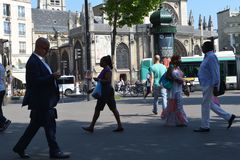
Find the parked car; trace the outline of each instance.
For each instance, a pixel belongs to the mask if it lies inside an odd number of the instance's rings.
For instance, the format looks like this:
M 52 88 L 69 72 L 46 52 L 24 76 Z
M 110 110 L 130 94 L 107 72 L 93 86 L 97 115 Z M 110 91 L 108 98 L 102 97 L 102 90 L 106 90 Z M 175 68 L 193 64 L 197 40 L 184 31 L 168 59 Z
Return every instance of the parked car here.
M 71 75 L 64 75 L 60 77 L 57 81 L 58 81 L 59 89 L 60 93 L 63 93 L 65 95 L 69 95 L 73 93 L 75 93 L 76 89 L 75 88 L 75 76 Z

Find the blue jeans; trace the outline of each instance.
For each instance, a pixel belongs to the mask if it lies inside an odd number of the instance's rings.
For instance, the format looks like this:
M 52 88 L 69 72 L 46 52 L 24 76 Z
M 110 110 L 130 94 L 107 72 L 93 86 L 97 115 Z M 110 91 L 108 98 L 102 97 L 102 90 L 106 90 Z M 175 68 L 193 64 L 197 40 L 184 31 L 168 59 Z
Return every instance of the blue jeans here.
M 154 87 L 154 91 L 153 92 L 154 96 L 153 107 L 153 111 L 157 112 L 158 109 L 157 108 L 159 100 L 159 97 L 162 97 L 162 110 L 166 109 L 167 105 L 167 90 L 164 88 L 160 86 L 158 87 Z

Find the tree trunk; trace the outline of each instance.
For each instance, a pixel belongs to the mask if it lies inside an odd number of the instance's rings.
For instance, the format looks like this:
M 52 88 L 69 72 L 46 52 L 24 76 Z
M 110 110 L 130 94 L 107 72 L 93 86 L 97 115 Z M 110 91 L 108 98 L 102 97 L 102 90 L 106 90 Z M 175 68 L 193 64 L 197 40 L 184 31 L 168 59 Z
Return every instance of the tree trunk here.
M 115 59 L 116 61 L 115 54 L 115 47 L 116 43 L 117 27 L 117 23 L 118 11 L 117 7 L 118 9 L 118 3 L 116 3 L 116 10 L 114 16 L 113 27 L 112 36 L 111 49 L 112 61 L 113 65 L 112 76 L 112 84 L 114 88 L 114 81 L 116 73 L 116 63 Z

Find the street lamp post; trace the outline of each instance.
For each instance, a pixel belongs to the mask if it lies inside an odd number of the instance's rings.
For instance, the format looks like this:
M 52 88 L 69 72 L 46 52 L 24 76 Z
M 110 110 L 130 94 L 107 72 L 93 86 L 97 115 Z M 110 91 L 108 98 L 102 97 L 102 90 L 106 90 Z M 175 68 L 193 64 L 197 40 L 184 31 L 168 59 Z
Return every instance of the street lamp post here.
M 90 39 L 89 24 L 89 20 L 88 5 L 88 0 L 85 0 L 85 19 L 86 27 L 85 25 L 86 29 L 86 49 L 87 65 L 87 70 L 91 72 L 92 71 L 91 66 L 91 59 L 90 44 Z M 89 78 L 91 77 L 87 78 L 88 85 L 88 89 L 89 91 L 92 87 L 91 78 Z M 90 98 L 90 96 L 88 93 L 87 95 L 87 99 L 89 102 Z

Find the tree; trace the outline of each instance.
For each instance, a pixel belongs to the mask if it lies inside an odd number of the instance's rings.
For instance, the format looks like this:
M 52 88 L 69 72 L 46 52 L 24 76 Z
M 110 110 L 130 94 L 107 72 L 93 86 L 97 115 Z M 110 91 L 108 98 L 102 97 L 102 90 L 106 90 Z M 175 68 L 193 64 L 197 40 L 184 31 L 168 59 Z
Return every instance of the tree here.
M 105 3 L 103 10 L 107 15 L 107 20 L 109 21 L 109 25 L 113 26 L 112 34 L 111 49 L 111 53 L 113 62 L 114 62 L 115 56 L 115 46 L 117 30 L 118 27 L 122 27 L 125 25 L 129 26 L 129 27 L 136 24 L 142 24 L 145 16 L 148 16 L 149 11 L 152 11 L 158 7 L 164 0 L 106 0 Z

